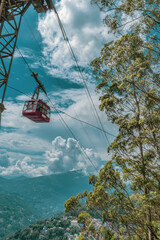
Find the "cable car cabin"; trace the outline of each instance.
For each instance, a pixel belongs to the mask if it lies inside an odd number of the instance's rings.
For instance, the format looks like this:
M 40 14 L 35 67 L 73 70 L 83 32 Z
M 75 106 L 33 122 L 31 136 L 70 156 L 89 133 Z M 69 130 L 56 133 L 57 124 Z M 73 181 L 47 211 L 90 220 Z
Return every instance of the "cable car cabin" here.
M 50 107 L 44 102 L 40 99 L 34 99 L 26 101 L 25 102 L 24 107 L 22 112 L 23 116 L 24 116 L 35 122 L 40 123 L 45 122 L 49 122 L 50 120 Z

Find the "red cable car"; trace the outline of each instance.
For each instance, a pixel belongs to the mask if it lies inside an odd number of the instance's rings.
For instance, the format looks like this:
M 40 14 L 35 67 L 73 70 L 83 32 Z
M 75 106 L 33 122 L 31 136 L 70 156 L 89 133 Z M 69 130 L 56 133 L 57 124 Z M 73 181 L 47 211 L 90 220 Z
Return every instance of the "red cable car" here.
M 44 102 L 40 99 L 33 99 L 31 100 L 25 101 L 24 107 L 22 112 L 23 116 L 24 116 L 35 122 L 39 123 L 46 122 L 50 122 L 50 107 Z
M 50 108 L 43 100 L 39 99 L 38 100 L 40 88 L 47 96 L 47 94 L 45 90 L 44 87 L 40 81 L 38 80 L 37 75 L 39 74 L 35 73 L 32 73 L 31 76 L 33 76 L 38 83 L 38 84 L 34 92 L 31 100 L 29 100 L 25 101 L 24 107 L 22 113 L 22 115 L 26 117 L 35 122 L 39 123 L 46 122 L 50 122 Z M 36 94 L 36 99 L 34 98 L 35 96 Z

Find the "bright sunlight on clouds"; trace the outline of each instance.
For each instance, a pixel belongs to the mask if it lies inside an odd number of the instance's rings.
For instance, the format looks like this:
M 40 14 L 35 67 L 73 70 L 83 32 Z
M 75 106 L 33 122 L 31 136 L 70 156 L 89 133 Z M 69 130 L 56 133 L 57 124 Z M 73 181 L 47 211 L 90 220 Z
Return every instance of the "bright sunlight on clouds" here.
M 74 170 L 82 170 L 84 174 L 88 175 L 89 174 L 95 172 L 95 168 L 99 169 L 101 165 L 102 160 L 100 156 L 91 149 L 86 148 L 82 151 L 78 144 L 76 140 L 72 138 L 64 139 L 58 135 L 52 142 L 52 146 L 50 150 L 46 151 L 45 156 L 46 161 L 42 164 L 37 164 L 33 162 L 31 158 L 27 156 L 20 160 L 12 161 L 12 159 L 9 159 L 8 155 L 6 151 L 0 151 L 0 175 L 3 176 L 21 176 L 21 175 L 29 177 L 34 177 L 52 174 L 55 173 L 62 173 Z M 90 159 L 91 159 L 92 163 L 87 159 L 83 152 L 84 150 Z
M 52 143 L 52 150 L 50 151 L 46 151 L 46 157 L 50 164 L 49 163 L 49 168 L 50 168 L 52 172 L 66 172 L 68 171 L 81 169 L 86 174 L 90 173 L 95 171 L 96 170 L 94 169 L 99 167 L 101 163 L 101 159 L 99 155 L 95 153 L 94 153 L 92 149 L 81 149 L 78 143 L 75 139 L 71 138 L 69 138 L 66 140 L 59 136 Z M 91 162 L 85 156 L 83 151 L 85 151 L 88 156 L 91 160 Z
M 99 54 L 101 48 L 106 40 L 107 39 L 111 39 L 112 35 L 108 35 L 107 27 L 102 25 L 102 21 L 103 17 L 97 6 L 91 5 L 89 0 L 79 0 L 74 1 L 70 0 L 62 0 L 56 4 L 56 8 L 69 39 L 75 53 L 78 58 L 79 62 L 81 66 L 85 66 Z M 51 65 L 55 67 L 54 70 L 52 67 L 52 73 L 53 75 L 57 73 L 57 67 L 61 72 L 63 68 L 70 68 L 73 64 L 69 51 L 62 37 L 62 34 L 59 27 L 55 13 L 53 11 L 42 17 L 39 18 L 38 28 L 41 34 L 43 41 L 44 45 L 44 49 L 43 54 L 47 58 Z

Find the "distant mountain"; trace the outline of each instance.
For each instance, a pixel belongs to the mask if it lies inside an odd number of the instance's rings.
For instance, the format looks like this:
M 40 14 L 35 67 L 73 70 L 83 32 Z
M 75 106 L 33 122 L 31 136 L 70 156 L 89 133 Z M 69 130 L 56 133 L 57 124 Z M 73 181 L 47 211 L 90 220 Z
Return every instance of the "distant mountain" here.
M 39 219 L 48 218 L 64 210 L 64 202 L 69 198 L 79 193 L 84 191 L 85 189 L 89 190 L 88 177 L 83 175 L 83 173 L 79 171 L 66 172 L 68 173 L 49 175 L 51 176 L 45 176 L 33 178 L 25 178 L 5 179 L 0 176 L 0 194 L 1 196 L 0 201 L 0 234 L 3 227 L 3 236 L 8 233 L 8 230 L 5 233 L 5 229 L 9 229 L 10 229 L 10 233 L 28 225 L 28 223 L 33 223 Z M 7 213 L 7 221 L 5 215 L 5 210 L 1 210 L 5 208 L 8 208 Z M 12 219 L 17 218 L 18 225 Z M 8 200 L 5 202 L 5 198 Z

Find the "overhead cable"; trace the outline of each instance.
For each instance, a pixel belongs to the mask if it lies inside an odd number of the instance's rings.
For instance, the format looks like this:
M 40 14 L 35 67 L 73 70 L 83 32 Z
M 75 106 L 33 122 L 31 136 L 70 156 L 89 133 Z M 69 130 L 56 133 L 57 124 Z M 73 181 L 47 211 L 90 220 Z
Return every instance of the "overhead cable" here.
M 81 78 L 87 92 L 88 96 L 90 100 L 90 102 L 93 107 L 94 112 L 96 117 L 96 120 L 97 118 L 100 125 L 103 130 L 105 138 L 108 143 L 109 144 L 110 144 L 109 140 L 106 134 L 105 135 L 105 131 L 103 125 L 99 116 L 96 108 L 90 93 L 84 77 L 82 73 L 81 69 L 79 65 L 76 57 L 71 45 L 64 28 L 58 13 L 55 7 L 54 5 L 54 11 L 57 17 L 60 28 L 64 39 L 68 44 L 67 46 L 68 46 L 70 52 L 76 66 L 80 75 L 80 79 Z
M 97 152 L 96 147 L 93 142 L 92 139 L 87 132 L 87 129 L 84 129 L 83 122 L 81 121 L 79 121 L 83 130 L 83 131 L 85 135 L 88 140 L 89 144 L 90 144 L 92 145 L 94 150 L 96 151 L 94 152 Z M 33 31 L 32 30 L 32 29 L 27 21 L 27 18 L 26 21 L 29 31 L 30 29 L 31 35 L 32 35 L 34 39 L 37 44 L 38 47 L 40 51 L 40 56 L 41 54 L 42 58 L 44 57 L 41 52 L 42 50 L 38 40 L 37 39 Z M 40 66 L 41 64 L 42 68 L 44 67 L 41 61 L 40 62 Z M 75 115 L 77 116 L 77 114 L 74 108 L 73 107 Z M 61 81 L 59 83 L 62 87 Z M 61 110 L 60 112 L 62 112 Z
M 59 109 L 54 106 L 54 110 L 57 110 L 55 111 L 63 114 L 75 120 L 90 126 L 102 132 L 106 131 L 105 132 L 105 133 L 113 137 L 116 137 L 116 135 L 112 134 L 109 132 L 100 128 L 90 123 L 78 118 L 71 115 Z M 26 96 L 30 98 L 32 97 L 26 94 L 20 90 L 11 86 L 8 85 L 9 88 L 21 93 L 22 94 L 26 95 Z

